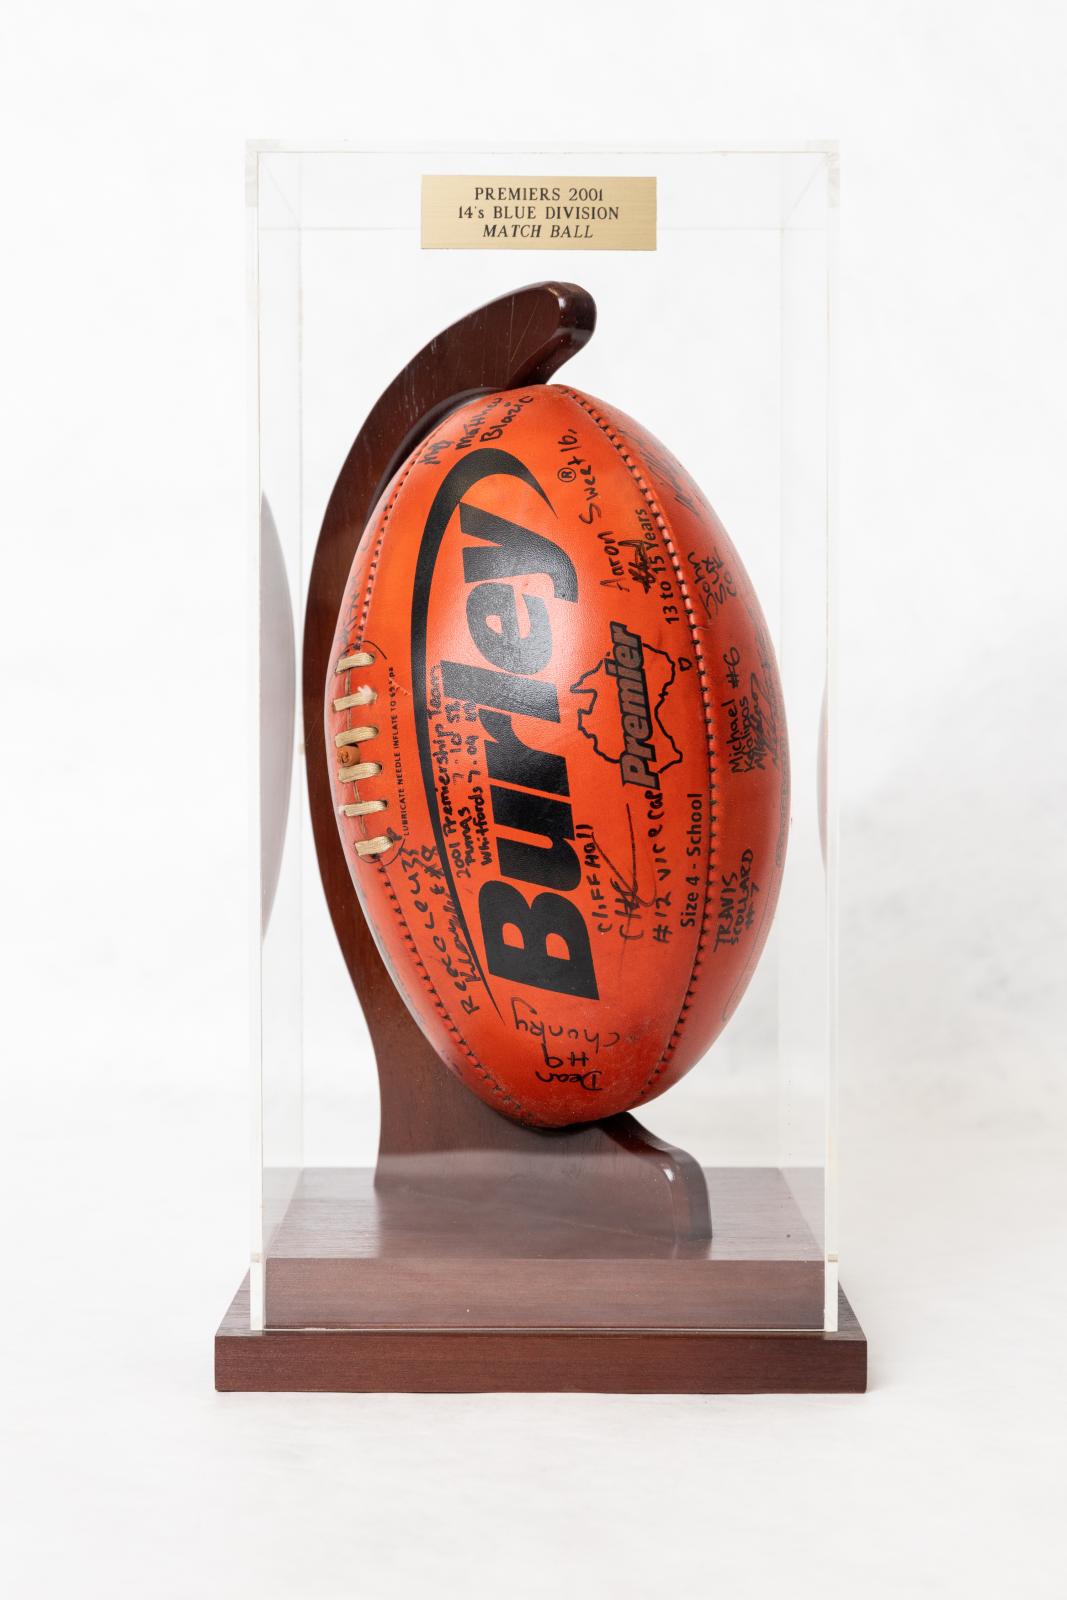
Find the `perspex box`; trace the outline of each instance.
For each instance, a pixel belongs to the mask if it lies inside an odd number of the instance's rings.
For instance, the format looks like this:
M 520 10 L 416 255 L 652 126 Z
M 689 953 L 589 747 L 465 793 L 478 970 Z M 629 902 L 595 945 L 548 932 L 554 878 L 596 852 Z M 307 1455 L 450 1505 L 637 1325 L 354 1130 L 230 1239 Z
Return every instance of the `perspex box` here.
M 688 150 L 347 150 L 255 146 L 248 164 L 250 484 L 254 578 L 253 674 L 256 687 L 252 1035 L 256 1075 L 255 1194 L 249 1318 L 254 1329 L 504 1327 L 517 1332 L 610 1323 L 657 1330 L 665 1313 L 693 1330 L 835 1330 L 839 1307 L 834 1230 L 835 941 L 834 496 L 833 294 L 837 159 L 832 147 Z M 386 1203 L 373 1178 L 379 1143 L 379 1079 L 367 1026 L 328 913 L 308 807 L 300 672 L 308 587 L 320 526 L 341 465 L 379 395 L 418 349 L 467 312 L 537 279 L 581 285 L 598 305 L 597 335 L 567 364 L 566 381 L 615 403 L 667 443 L 707 494 L 742 555 L 769 622 L 781 671 L 793 770 L 790 845 L 774 929 L 743 1001 L 704 1061 L 637 1115 L 644 1130 L 705 1174 L 711 1237 L 679 1239 L 624 1222 L 615 1234 L 585 1210 L 580 1186 L 545 1211 L 515 1206 L 515 1165 L 506 1150 L 449 1153 L 481 1173 L 476 1195 L 442 1193 L 432 1150 L 406 1164 L 406 1197 Z M 426 175 L 655 177 L 655 249 L 422 248 L 419 194 Z

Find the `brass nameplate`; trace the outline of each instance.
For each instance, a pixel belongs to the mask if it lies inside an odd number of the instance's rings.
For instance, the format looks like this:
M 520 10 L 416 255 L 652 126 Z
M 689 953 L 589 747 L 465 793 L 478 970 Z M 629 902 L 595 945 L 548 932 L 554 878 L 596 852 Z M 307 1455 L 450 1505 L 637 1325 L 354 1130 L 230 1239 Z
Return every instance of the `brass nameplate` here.
M 656 246 L 656 179 L 652 177 L 524 177 L 427 175 L 422 178 L 421 243 L 424 249 L 602 250 L 654 250 Z

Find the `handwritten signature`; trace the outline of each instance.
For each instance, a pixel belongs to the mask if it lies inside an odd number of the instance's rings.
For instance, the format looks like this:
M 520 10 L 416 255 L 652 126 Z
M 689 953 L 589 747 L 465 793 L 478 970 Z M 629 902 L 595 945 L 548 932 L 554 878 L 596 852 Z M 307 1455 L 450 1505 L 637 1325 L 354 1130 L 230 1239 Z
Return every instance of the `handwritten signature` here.
M 634 921 L 639 917 L 642 910 L 650 909 L 657 902 L 655 893 L 647 897 L 641 894 L 638 884 L 638 868 L 635 835 L 631 811 L 628 804 L 626 810 L 630 849 L 630 864 L 628 873 L 613 862 L 594 833 L 592 837 L 594 845 L 609 871 L 609 884 L 616 898 L 616 903 L 623 920 L 623 925 L 619 930 L 621 939 L 636 941 L 644 936 L 643 931 L 631 932 Z

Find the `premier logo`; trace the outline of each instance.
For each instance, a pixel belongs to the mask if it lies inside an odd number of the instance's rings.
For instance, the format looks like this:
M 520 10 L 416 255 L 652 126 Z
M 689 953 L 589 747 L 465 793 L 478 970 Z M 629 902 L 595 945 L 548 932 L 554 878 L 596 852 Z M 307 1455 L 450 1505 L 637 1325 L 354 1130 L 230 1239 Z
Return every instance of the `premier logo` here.
M 622 783 L 659 791 L 661 773 L 681 759 L 681 753 L 662 721 L 662 711 L 675 676 L 675 662 L 664 652 L 646 644 L 639 635 L 620 622 L 611 621 L 611 648 L 602 660 L 572 686 L 572 693 L 587 700 L 586 706 L 578 712 L 579 727 L 603 759 L 619 766 Z M 609 694 L 606 680 L 613 682 L 614 694 Z
M 614 620 L 611 624 L 612 656 L 605 661 L 605 671 L 616 679 L 620 715 L 626 746 L 619 757 L 623 782 L 657 790 L 660 786 L 655 770 L 656 754 L 652 738 L 652 715 L 645 671 L 642 639 Z

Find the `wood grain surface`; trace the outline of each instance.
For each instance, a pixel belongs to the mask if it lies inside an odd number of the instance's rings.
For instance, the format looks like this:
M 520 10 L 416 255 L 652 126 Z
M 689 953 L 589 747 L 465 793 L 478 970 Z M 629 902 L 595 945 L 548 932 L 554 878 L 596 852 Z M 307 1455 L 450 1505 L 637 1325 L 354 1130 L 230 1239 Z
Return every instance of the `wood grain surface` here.
M 840 1298 L 838 1333 L 691 1329 L 621 1330 L 561 1328 L 520 1330 L 473 1327 L 451 1330 L 369 1328 L 249 1333 L 247 1282 L 238 1292 L 216 1337 L 216 1388 L 223 1391 L 360 1392 L 466 1392 L 767 1393 L 860 1393 L 866 1389 L 867 1355 L 865 1338 L 843 1293 Z

